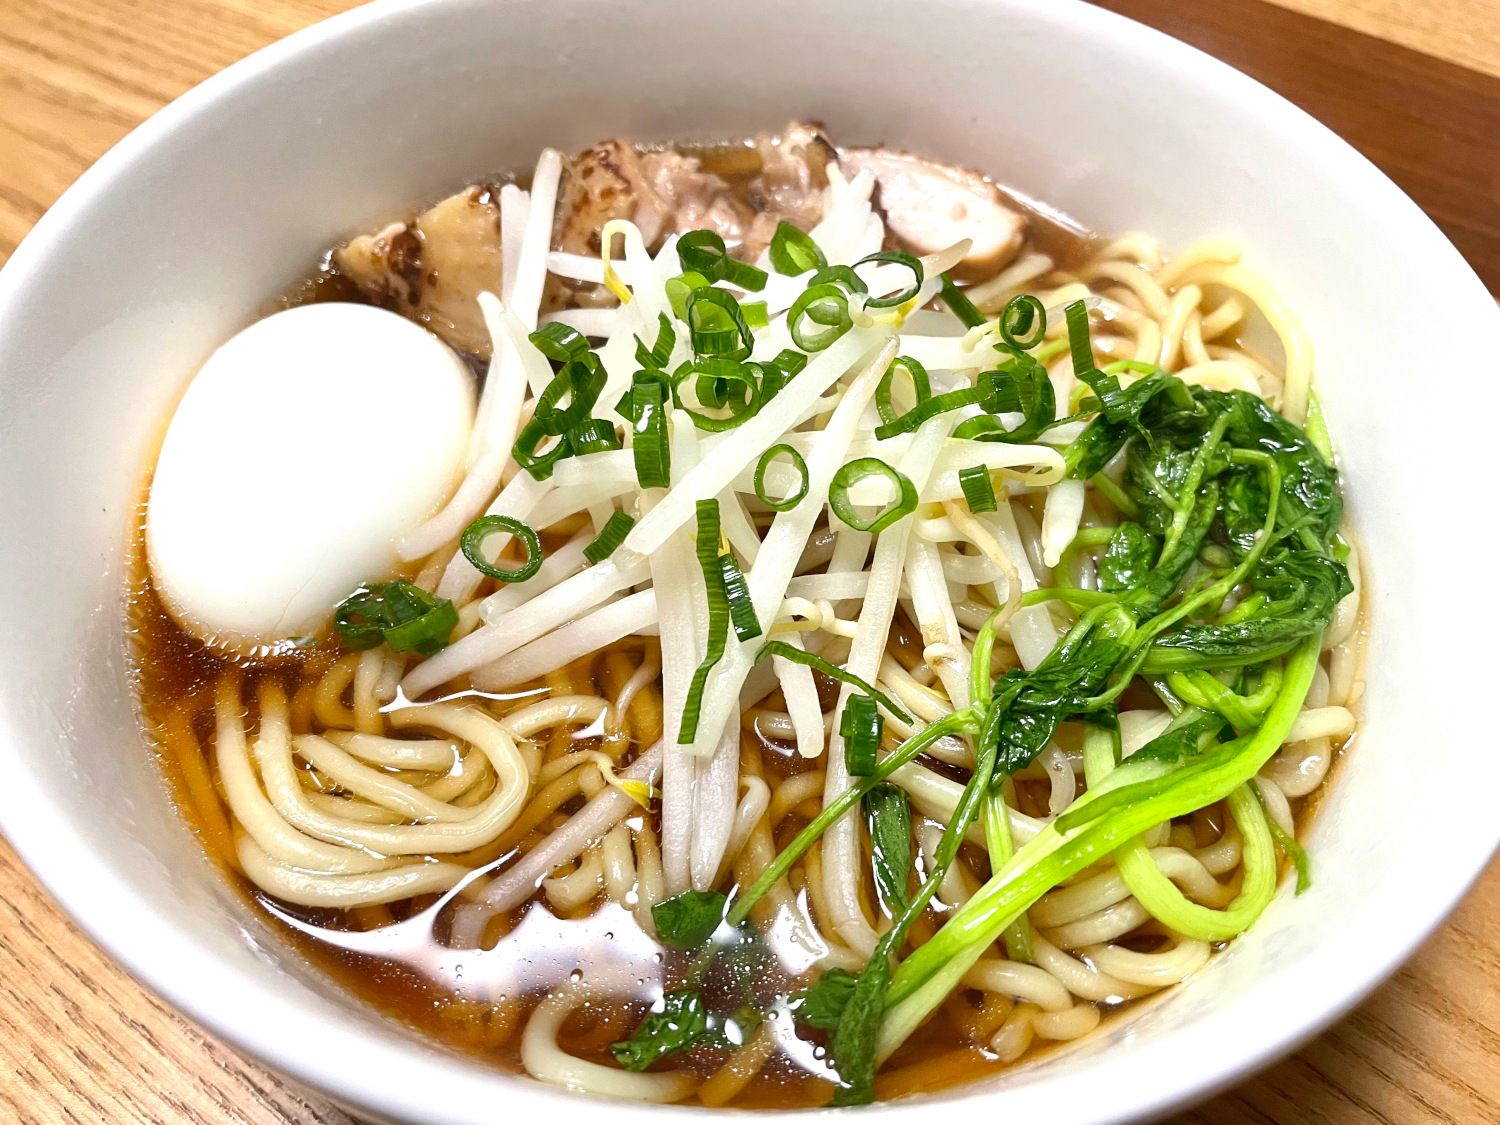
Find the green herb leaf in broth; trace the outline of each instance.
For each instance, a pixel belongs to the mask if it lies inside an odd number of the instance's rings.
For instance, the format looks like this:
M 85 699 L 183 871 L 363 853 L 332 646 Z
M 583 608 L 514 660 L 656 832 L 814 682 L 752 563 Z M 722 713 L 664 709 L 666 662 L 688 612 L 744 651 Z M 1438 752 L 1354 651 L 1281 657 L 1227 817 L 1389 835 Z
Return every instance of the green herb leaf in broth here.
M 727 901 L 726 896 L 716 891 L 702 891 L 690 890 L 652 906 L 652 917 L 659 939 L 663 944 L 679 949 L 688 950 L 697 948 L 709 939 L 723 921 Z
M 844 969 L 834 968 L 827 971 L 810 986 L 793 994 L 789 1006 L 796 1020 L 808 1026 L 825 1030 L 836 1028 L 855 987 L 856 977 Z
M 709 1034 L 711 1021 L 707 1009 L 696 991 L 688 988 L 665 993 L 627 1041 L 612 1043 L 609 1050 L 624 1069 L 634 1072 L 643 1071 L 659 1059 L 688 1050 Z
M 907 882 L 912 860 L 911 843 L 911 814 L 909 800 L 905 791 L 890 783 L 879 783 L 862 797 L 862 806 L 870 832 L 875 880 L 882 898 L 894 914 L 904 910 L 909 901 Z

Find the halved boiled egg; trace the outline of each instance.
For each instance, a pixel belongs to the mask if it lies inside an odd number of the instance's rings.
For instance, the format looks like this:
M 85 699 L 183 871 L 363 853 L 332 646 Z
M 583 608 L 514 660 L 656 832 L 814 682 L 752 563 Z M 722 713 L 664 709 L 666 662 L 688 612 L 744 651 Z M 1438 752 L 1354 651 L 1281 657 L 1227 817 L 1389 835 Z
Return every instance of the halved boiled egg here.
M 153 583 L 173 618 L 198 637 L 242 649 L 323 633 L 336 606 L 364 582 L 389 578 L 395 571 L 394 542 L 441 507 L 461 474 L 474 413 L 474 379 L 461 359 L 429 331 L 376 306 L 322 302 L 276 313 L 243 330 L 214 352 L 191 383 L 169 425 L 147 500 L 146 546 Z

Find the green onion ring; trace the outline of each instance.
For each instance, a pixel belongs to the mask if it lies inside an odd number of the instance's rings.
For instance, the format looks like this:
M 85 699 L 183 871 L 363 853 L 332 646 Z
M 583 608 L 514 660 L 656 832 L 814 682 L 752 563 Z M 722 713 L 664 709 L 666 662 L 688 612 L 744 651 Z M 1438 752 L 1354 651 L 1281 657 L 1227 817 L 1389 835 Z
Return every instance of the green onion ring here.
M 622 511 L 616 510 L 610 516 L 596 537 L 584 550 L 584 557 L 591 564 L 596 565 L 612 554 L 621 544 L 635 522 L 635 518 Z
M 821 249 L 808 234 L 784 219 L 778 225 L 769 247 L 770 263 L 777 272 L 787 276 L 797 276 L 812 270 L 821 269 L 827 265 L 826 257 Z
M 686 297 L 684 309 L 695 354 L 704 357 L 743 359 L 748 357 L 754 345 L 754 339 L 739 303 L 728 291 L 711 287 L 693 289 Z M 728 317 L 729 325 L 712 326 L 712 322 Z
M 759 412 L 762 404 L 760 388 L 755 378 L 755 365 L 720 357 L 703 357 L 683 364 L 674 372 L 672 392 L 674 405 L 689 415 L 698 429 L 708 432 L 721 432 L 738 426 Z M 715 418 L 694 409 L 684 402 L 680 388 L 696 376 L 694 390 L 701 405 L 716 408 L 727 408 L 730 412 L 727 417 Z M 727 393 L 727 386 L 736 383 L 746 390 L 742 399 Z
M 748 291 L 758 292 L 764 288 L 767 278 L 765 272 L 749 264 L 738 260 L 729 255 L 722 237 L 716 232 L 705 228 L 688 232 L 681 236 L 677 245 L 678 256 L 685 272 L 696 271 L 712 281 L 722 280 Z
M 1024 351 L 1036 347 L 1046 335 L 1047 321 L 1045 308 L 1039 298 L 1030 294 L 1022 294 L 1011 299 L 1005 306 L 999 318 L 999 326 L 1002 337 L 1011 347 Z M 1036 331 L 1027 334 L 1034 327 Z
M 894 376 L 898 369 L 906 371 L 912 382 L 916 404 L 920 405 L 924 401 L 932 397 L 930 381 L 927 371 L 922 364 L 908 356 L 898 355 L 891 363 L 877 386 L 875 400 L 878 414 L 884 424 L 894 423 L 900 416 L 892 406 L 892 385 Z
M 920 291 L 925 279 L 925 272 L 921 261 L 913 255 L 899 251 L 881 251 L 866 256 L 855 263 L 854 269 L 868 263 L 891 263 L 905 266 L 913 273 L 913 284 L 895 295 L 882 298 L 867 298 L 864 305 L 868 308 L 892 308 L 914 299 Z
M 589 351 L 588 343 L 581 333 L 569 326 L 559 322 L 551 322 L 531 333 L 528 339 L 543 355 L 554 362 L 563 363 L 579 359 Z
M 829 502 L 834 512 L 845 524 L 859 531 L 880 532 L 916 509 L 918 502 L 917 490 L 909 478 L 879 458 L 863 457 L 846 463 L 834 475 L 829 492 Z M 878 474 L 891 481 L 898 491 L 897 497 L 874 517 L 867 521 L 860 517 L 848 497 L 848 491 L 862 479 Z
M 754 476 L 754 488 L 757 498 L 771 510 L 780 512 L 792 509 L 808 494 L 810 475 L 805 461 L 798 451 L 790 445 L 783 443 L 771 447 L 764 452 L 759 460 Z M 765 490 L 764 475 L 775 458 L 784 453 L 789 456 L 793 467 L 801 475 L 801 486 L 795 494 L 778 501 L 771 498 Z
M 941 275 L 942 283 L 939 295 L 950 311 L 968 328 L 978 327 L 986 323 L 986 318 L 976 307 L 964 292 L 958 288 L 949 273 L 945 272 Z
M 988 468 L 982 464 L 962 469 L 959 474 L 960 485 L 970 511 L 974 513 L 997 511 L 998 503 Z
M 796 300 L 787 314 L 787 326 L 794 343 L 806 353 L 820 351 L 830 346 L 854 326 L 849 314 L 846 293 L 837 285 L 829 283 L 809 286 Z M 824 331 L 812 333 L 804 331 L 803 319 L 826 327 Z
M 519 520 L 501 515 L 488 515 L 477 518 L 464 530 L 460 542 L 461 551 L 471 565 L 485 575 L 508 584 L 524 582 L 534 576 L 541 567 L 544 557 L 537 531 Z M 527 553 L 524 563 L 514 570 L 508 570 L 491 563 L 482 553 L 482 545 L 489 536 L 500 531 L 508 532 L 525 545 Z

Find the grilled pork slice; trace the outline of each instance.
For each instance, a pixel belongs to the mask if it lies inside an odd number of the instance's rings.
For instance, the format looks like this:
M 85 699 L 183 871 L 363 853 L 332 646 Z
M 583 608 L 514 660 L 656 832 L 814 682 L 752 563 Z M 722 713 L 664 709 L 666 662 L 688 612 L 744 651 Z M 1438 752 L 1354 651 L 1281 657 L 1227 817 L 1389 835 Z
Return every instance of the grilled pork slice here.
M 334 262 L 374 302 L 398 312 L 430 329 L 453 347 L 483 359 L 490 357 L 490 339 L 476 299 L 481 291 L 501 292 L 501 251 L 498 190 L 475 184 L 445 199 L 410 222 L 394 223 L 375 233 L 358 237 L 334 252 Z
M 1024 218 L 1005 204 L 995 186 L 980 175 L 883 148 L 847 148 L 840 151 L 840 167 L 851 177 L 868 167 L 877 182 L 878 203 L 886 218 L 887 230 L 904 249 L 919 255 L 937 252 L 964 238 L 972 239 L 972 249 L 953 273 L 962 279 L 975 280 L 993 275 L 1013 257 L 1023 241 Z

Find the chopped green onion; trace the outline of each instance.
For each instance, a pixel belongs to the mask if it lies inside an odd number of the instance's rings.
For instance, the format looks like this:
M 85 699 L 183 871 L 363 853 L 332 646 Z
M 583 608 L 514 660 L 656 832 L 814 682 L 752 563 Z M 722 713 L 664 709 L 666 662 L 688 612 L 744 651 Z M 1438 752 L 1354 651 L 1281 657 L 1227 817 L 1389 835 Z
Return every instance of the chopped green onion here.
M 783 349 L 773 360 L 760 365 L 762 370 L 761 393 L 763 403 L 769 401 L 794 377 L 806 366 L 808 356 L 790 349 Z
M 487 515 L 474 520 L 463 532 L 460 542 L 461 551 L 475 569 L 492 578 L 508 583 L 521 583 L 533 577 L 541 567 L 544 557 L 539 538 L 535 530 L 519 520 L 501 515 Z M 502 531 L 509 532 L 526 547 L 526 558 L 519 568 L 511 570 L 502 568 L 489 561 L 482 552 L 482 545 L 489 536 Z
M 977 386 L 951 390 L 945 395 L 934 395 L 930 398 L 923 399 L 899 417 L 889 420 L 873 430 L 877 441 L 884 441 L 899 434 L 908 434 L 926 422 L 950 411 L 984 402 L 992 396 L 995 388 L 992 376 L 996 372 L 984 372 Z
M 986 466 L 978 465 L 960 470 L 959 479 L 965 499 L 970 511 L 975 513 L 996 511 L 998 506 L 997 498 L 993 488 L 989 470 Z
M 977 309 L 969 298 L 958 288 L 948 272 L 941 274 L 942 284 L 939 295 L 950 311 L 968 328 L 979 327 L 986 322 L 985 316 Z
M 622 542 L 635 522 L 635 518 L 622 511 L 617 510 L 611 514 L 597 536 L 584 550 L 584 557 L 591 564 L 597 564 L 612 555 Z
M 740 306 L 746 322 L 752 329 L 767 327 L 769 323 L 767 304 L 764 300 L 755 302 L 743 302 Z
M 586 351 L 580 358 L 566 362 L 538 398 L 532 420 L 541 424 L 548 434 L 563 434 L 587 418 L 607 380 L 607 374 L 596 354 Z M 566 396 L 568 401 L 566 406 L 559 405 Z
M 809 287 L 825 284 L 836 284 L 842 286 L 846 292 L 864 294 L 868 292 L 867 284 L 854 271 L 852 267 L 846 265 L 824 266 L 809 279 Z
M 643 488 L 670 486 L 670 449 L 667 441 L 665 407 L 667 389 L 661 380 L 649 377 L 648 372 L 638 372 L 630 394 L 633 418 L 633 457 L 638 483 Z
M 546 420 L 533 417 L 521 430 L 512 448 L 512 458 L 537 481 L 546 480 L 551 476 L 557 463 L 572 454 L 565 434 L 554 433 L 549 427 Z M 542 452 L 541 445 L 550 438 L 555 443 Z
M 622 444 L 613 424 L 603 419 L 595 418 L 588 418 L 568 432 L 567 438 L 570 449 L 576 454 L 585 454 L 621 449 Z
M 404 579 L 397 579 L 390 582 L 362 587 L 337 607 L 334 617 L 334 630 L 347 651 L 364 651 L 385 643 L 395 652 L 412 651 L 427 657 L 445 647 L 453 630 L 458 625 L 458 614 L 448 599 L 438 597 Z
M 893 308 L 914 299 L 919 293 L 925 278 L 924 268 L 920 260 L 911 254 L 899 251 L 881 251 L 866 256 L 855 263 L 855 267 L 869 263 L 891 263 L 903 266 L 913 273 L 913 282 L 909 287 L 892 296 L 881 298 L 868 298 L 865 303 L 867 308 Z
M 754 376 L 756 366 L 727 358 L 704 357 L 682 364 L 673 375 L 673 400 L 676 407 L 689 415 L 698 429 L 710 432 L 720 432 L 737 427 L 758 412 L 761 406 L 761 392 Z M 728 408 L 728 416 L 714 417 L 695 409 L 684 400 L 682 388 L 690 383 L 700 405 L 716 408 Z
M 809 353 L 823 350 L 830 346 L 854 325 L 848 311 L 847 294 L 834 283 L 810 285 L 796 300 L 787 314 L 787 327 L 794 343 L 802 350 Z M 824 331 L 808 332 L 803 321 L 824 326 Z
M 844 523 L 858 531 L 880 532 L 916 509 L 918 502 L 917 490 L 909 478 L 879 458 L 865 457 L 848 462 L 835 473 L 829 490 L 829 501 L 834 512 Z M 849 490 L 861 480 L 874 475 L 883 476 L 891 482 L 897 493 L 896 497 L 871 519 L 866 520 L 858 514 L 848 496 Z
M 982 374 L 979 381 L 989 392 L 982 405 L 988 413 L 967 419 L 955 429 L 953 437 L 1012 443 L 1031 442 L 1056 421 L 1056 404 L 1053 386 L 1043 365 L 1028 353 L 1019 352 L 1005 362 L 1004 367 Z M 997 414 L 1015 412 L 1024 414 L 1023 423 L 1008 431 Z
M 677 245 L 678 257 L 685 271 L 696 271 L 712 281 L 725 281 L 747 291 L 758 292 L 765 287 L 767 276 L 764 271 L 730 256 L 720 235 L 711 230 L 703 229 L 689 232 L 681 236 Z
M 769 246 L 769 256 L 772 267 L 779 273 L 789 276 L 797 276 L 811 270 L 820 269 L 827 265 L 826 256 L 810 235 L 783 219 L 778 226 Z
M 695 671 L 684 704 L 678 740 L 679 745 L 692 743 L 695 739 L 707 676 L 724 655 L 730 617 L 730 604 L 719 559 L 721 530 L 718 500 L 697 500 L 697 527 L 695 551 L 705 581 L 709 616 L 706 654 L 704 660 Z
M 894 376 L 898 370 L 905 370 L 910 378 L 916 403 L 920 404 L 932 397 L 930 379 L 924 366 L 911 357 L 898 355 L 890 364 L 877 387 L 875 394 L 877 412 L 884 423 L 894 423 L 899 416 L 892 403 L 892 387 Z
M 636 338 L 636 360 L 643 368 L 663 369 L 670 360 L 676 341 L 676 332 L 670 320 L 664 312 L 659 317 L 659 330 L 656 342 L 652 348 L 648 349 L 640 338 Z
M 729 606 L 730 618 L 738 640 L 743 643 L 761 635 L 762 631 L 757 617 L 744 574 L 732 554 L 722 552 L 718 557 L 718 564 Z
M 828 677 L 848 684 L 876 700 L 884 708 L 902 722 L 909 725 L 915 720 L 888 696 L 857 675 L 831 663 L 822 657 L 779 640 L 768 640 L 762 647 L 756 658 L 756 663 L 774 655 L 805 666 Z
M 845 741 L 845 762 L 847 772 L 853 776 L 868 776 L 874 773 L 878 750 L 883 732 L 884 719 L 878 712 L 875 701 L 870 695 L 854 694 L 846 702 L 841 718 L 840 735 Z
M 1087 307 L 1082 300 L 1071 302 L 1064 310 L 1067 324 L 1069 346 L 1075 373 L 1078 379 L 1091 387 L 1100 376 L 1094 360 L 1089 330 Z
M 578 331 L 567 325 L 559 322 L 550 322 L 529 335 L 529 341 L 548 359 L 558 363 L 565 363 L 582 358 L 589 350 L 588 342 Z
M 1040 343 L 1045 336 L 1047 325 L 1045 308 L 1038 298 L 1028 293 L 1012 298 L 1003 309 L 999 319 L 999 326 L 1002 337 L 1012 347 L 1022 351 L 1028 350 Z
M 686 299 L 693 291 L 710 286 L 710 280 L 697 271 L 688 271 L 677 277 L 668 279 L 665 284 L 665 290 L 672 308 L 678 318 L 686 319 Z
M 754 488 L 757 498 L 771 510 L 780 512 L 792 509 L 806 496 L 809 489 L 810 475 L 805 460 L 795 448 L 788 444 L 783 443 L 771 447 L 764 452 L 758 462 L 754 477 Z M 802 476 L 799 490 L 781 500 L 775 500 L 766 493 L 764 477 L 769 465 L 783 453 L 791 459 L 792 466 Z
M 748 357 L 755 343 L 739 302 L 727 290 L 705 287 L 695 289 L 687 295 L 684 308 L 694 353 L 701 357 L 743 359 Z

